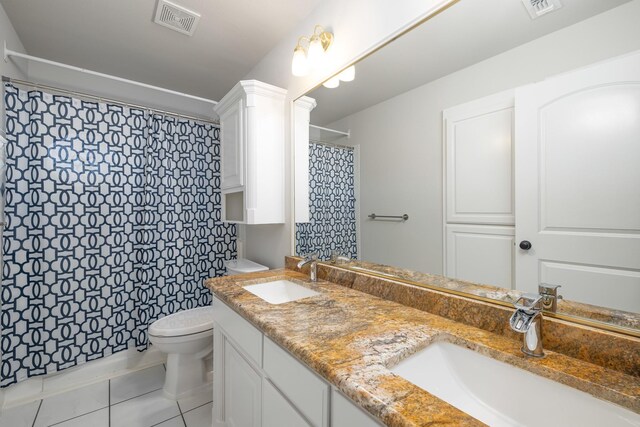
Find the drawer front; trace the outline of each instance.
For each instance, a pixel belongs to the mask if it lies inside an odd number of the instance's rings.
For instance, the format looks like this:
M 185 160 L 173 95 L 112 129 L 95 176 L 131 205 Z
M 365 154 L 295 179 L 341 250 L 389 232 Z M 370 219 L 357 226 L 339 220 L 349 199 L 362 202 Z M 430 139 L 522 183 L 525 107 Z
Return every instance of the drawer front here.
M 214 317 L 214 321 L 223 329 L 225 333 L 254 364 L 258 367 L 262 367 L 262 359 L 263 337 L 262 333 L 241 316 L 234 311 L 221 301 L 213 296 Z
M 265 380 L 263 383 L 262 427 L 310 427 L 306 421 L 277 389 L 273 386 L 269 380 Z
M 310 370 L 301 362 L 296 359 L 272 341 L 265 337 L 264 342 L 264 363 L 263 368 L 266 374 L 273 383 L 298 410 L 314 427 L 323 427 L 328 425 L 328 415 L 329 385 Z

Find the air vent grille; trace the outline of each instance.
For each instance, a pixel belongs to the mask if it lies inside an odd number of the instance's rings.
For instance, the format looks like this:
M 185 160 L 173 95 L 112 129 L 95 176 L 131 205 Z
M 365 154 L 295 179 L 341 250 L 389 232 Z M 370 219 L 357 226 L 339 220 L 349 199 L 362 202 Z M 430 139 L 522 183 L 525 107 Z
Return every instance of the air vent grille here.
M 550 12 L 555 11 L 562 7 L 560 0 L 522 0 L 525 7 L 533 20 Z
M 200 14 L 185 8 L 181 6 L 166 0 L 158 0 L 154 22 L 184 34 L 191 36 L 194 32 L 200 18 Z

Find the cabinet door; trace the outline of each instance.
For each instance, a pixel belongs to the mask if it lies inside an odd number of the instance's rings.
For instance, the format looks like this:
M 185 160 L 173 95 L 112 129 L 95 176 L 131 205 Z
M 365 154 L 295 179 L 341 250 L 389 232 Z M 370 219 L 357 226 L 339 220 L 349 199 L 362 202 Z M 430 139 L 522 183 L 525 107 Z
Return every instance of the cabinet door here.
M 243 101 L 240 100 L 222 114 L 220 118 L 221 126 L 221 189 L 225 189 L 241 187 L 244 185 L 244 142 Z
M 287 398 L 309 421 L 314 427 L 327 427 L 329 423 L 329 385 L 319 377 L 277 344 L 265 337 L 263 355 L 263 368 L 265 373 L 269 378 Z
M 332 427 L 377 427 L 382 425 L 362 409 L 357 406 L 340 393 L 333 389 L 332 390 L 332 404 L 331 423 Z
M 221 332 L 216 331 L 216 339 L 214 344 L 217 348 L 214 355 L 216 367 L 214 374 L 214 426 L 237 427 L 261 427 L 261 418 L 262 380 L 261 376 L 238 351 Z
M 263 384 L 263 412 L 262 427 L 309 427 L 310 425 L 268 380 L 265 380 Z

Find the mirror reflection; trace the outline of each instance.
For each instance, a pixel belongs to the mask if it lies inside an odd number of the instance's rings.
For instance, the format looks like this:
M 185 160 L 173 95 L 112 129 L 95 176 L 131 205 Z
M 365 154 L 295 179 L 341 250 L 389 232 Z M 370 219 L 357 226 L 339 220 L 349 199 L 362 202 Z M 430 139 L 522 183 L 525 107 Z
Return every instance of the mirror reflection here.
M 521 1 L 488 0 L 462 1 L 355 64 L 355 79 L 333 88 L 320 86 L 296 102 L 312 104 L 308 141 L 295 140 L 296 150 L 296 171 L 296 254 L 318 252 L 324 261 L 340 255 L 352 259 L 343 266 L 371 270 L 511 303 L 522 293 L 547 293 L 557 304 L 558 312 L 632 328 L 640 328 L 640 75 L 640 29 L 637 25 L 640 1 L 563 0 L 561 8 L 533 19 Z

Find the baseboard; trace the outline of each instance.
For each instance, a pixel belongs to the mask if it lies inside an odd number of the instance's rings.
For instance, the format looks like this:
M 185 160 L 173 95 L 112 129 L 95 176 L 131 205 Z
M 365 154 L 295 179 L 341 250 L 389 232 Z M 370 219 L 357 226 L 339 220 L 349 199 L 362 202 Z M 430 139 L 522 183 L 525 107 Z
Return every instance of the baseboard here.
M 82 365 L 55 373 L 29 379 L 0 390 L 0 408 L 6 408 L 28 403 L 71 390 L 160 364 L 166 363 L 166 355 L 152 346 L 147 351 L 139 352 L 135 349 L 126 350 L 98 360 L 88 362 Z

